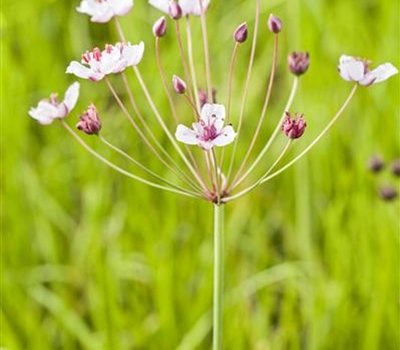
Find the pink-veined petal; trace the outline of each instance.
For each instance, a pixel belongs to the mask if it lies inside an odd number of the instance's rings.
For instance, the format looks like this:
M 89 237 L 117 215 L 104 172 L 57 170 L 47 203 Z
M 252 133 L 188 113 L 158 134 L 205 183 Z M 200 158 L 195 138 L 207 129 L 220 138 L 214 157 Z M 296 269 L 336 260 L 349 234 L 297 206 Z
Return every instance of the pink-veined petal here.
M 179 124 L 176 131 L 175 136 L 178 141 L 191 145 L 194 145 L 199 144 L 199 135 L 193 130 L 181 124 Z
M 225 146 L 233 142 L 237 134 L 236 133 L 231 125 L 227 125 L 227 126 L 223 128 L 220 135 L 219 135 L 212 141 L 215 146 Z
M 363 79 L 358 82 L 362 85 L 368 85 L 378 83 L 386 80 L 390 77 L 398 73 L 398 71 L 396 67 L 395 67 L 390 63 L 384 63 L 373 70 L 367 73 Z
M 69 86 L 65 94 L 63 103 L 64 103 L 68 110 L 68 113 L 74 108 L 77 102 L 79 95 L 80 84 L 77 82 L 75 82 Z

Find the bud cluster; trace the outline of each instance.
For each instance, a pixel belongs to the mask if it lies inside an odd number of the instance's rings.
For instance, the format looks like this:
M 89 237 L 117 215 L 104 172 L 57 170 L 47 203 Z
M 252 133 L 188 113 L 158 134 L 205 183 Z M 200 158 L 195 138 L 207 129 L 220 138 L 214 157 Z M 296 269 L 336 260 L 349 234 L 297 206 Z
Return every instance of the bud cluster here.
M 380 197 L 385 201 L 392 201 L 398 197 L 398 191 L 394 186 L 389 184 L 379 186 L 378 192 Z M 370 171 L 375 174 L 382 172 L 385 167 L 385 163 L 381 156 L 377 155 L 373 155 L 369 160 L 367 166 Z M 395 177 L 400 177 L 400 159 L 395 159 L 391 162 L 390 169 L 390 173 Z

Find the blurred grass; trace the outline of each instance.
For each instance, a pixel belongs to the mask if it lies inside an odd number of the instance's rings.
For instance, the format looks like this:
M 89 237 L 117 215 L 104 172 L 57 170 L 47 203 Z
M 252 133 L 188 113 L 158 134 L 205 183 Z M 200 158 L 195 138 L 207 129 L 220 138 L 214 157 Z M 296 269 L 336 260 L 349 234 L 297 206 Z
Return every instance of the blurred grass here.
M 2 182 L 3 186 L 1 346 L 8 350 L 87 349 L 209 349 L 212 269 L 211 205 L 160 192 L 123 178 L 92 158 L 56 123 L 48 127 L 41 127 L 27 115 L 28 109 L 53 91 L 63 93 L 73 78 L 63 73 L 67 64 L 88 48 L 116 39 L 112 25 L 97 25 L 73 11 L 78 2 L 46 0 L 13 2 L 4 0 L 2 4 Z M 371 154 L 379 153 L 387 162 L 399 156 L 399 75 L 385 83 L 359 90 L 349 108 L 329 135 L 301 162 L 283 175 L 227 207 L 225 349 L 396 350 L 399 346 L 399 202 L 383 203 L 377 195 L 377 187 L 386 182 L 399 188 L 399 182 L 387 170 L 374 177 L 364 166 Z M 310 71 L 302 78 L 294 109 L 305 112 L 309 124 L 306 134 L 297 144 L 300 149 L 319 132 L 347 96 L 350 86 L 338 78 L 336 67 L 339 54 L 346 53 L 371 58 L 375 64 L 388 61 L 399 67 L 399 3 L 391 0 L 354 2 L 297 0 L 263 3 L 263 31 L 269 11 L 278 14 L 284 22 L 278 78 L 268 122 L 283 108 L 290 84 L 285 65 L 286 55 L 293 50 L 309 50 L 312 59 Z M 254 1 L 212 2 L 208 18 L 214 77 L 221 103 L 226 92 L 225 79 L 233 29 L 245 19 L 253 27 Z M 93 100 L 102 112 L 105 135 L 145 157 L 111 100 L 104 85 L 82 81 L 80 101 L 70 119 L 73 126 L 75 116 Z M 131 42 L 146 41 L 146 58 L 139 66 L 160 106 L 168 106 L 163 91 L 155 88 L 160 81 L 154 63 L 150 26 L 160 14 L 138 0 L 133 12 L 121 22 Z M 268 74 L 272 43 L 269 35 L 262 34 L 260 40 L 247 116 L 257 115 L 261 107 L 260 94 L 266 84 L 260 77 Z M 168 74 L 181 71 L 173 41 L 167 37 L 161 46 Z M 250 45 L 246 44 L 238 62 L 245 67 Z M 159 164 L 150 158 L 147 164 L 161 171 Z M 237 82 L 244 80 L 244 68 L 237 72 Z M 251 119 L 243 138 L 250 137 Z M 237 83 L 234 94 L 242 93 Z M 118 159 L 106 150 L 105 155 Z

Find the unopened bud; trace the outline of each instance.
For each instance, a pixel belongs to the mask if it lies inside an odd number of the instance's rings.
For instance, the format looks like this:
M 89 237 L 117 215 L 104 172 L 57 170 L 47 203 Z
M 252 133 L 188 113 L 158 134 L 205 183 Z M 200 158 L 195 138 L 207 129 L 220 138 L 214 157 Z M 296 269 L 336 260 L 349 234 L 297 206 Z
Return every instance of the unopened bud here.
M 392 174 L 398 177 L 400 176 L 400 159 L 397 159 L 393 161 L 391 167 Z
M 294 74 L 298 76 L 302 75 L 306 72 L 308 68 L 310 63 L 309 54 L 308 52 L 292 52 L 288 57 L 288 62 L 289 70 Z
M 244 43 L 242 42 L 246 41 L 248 34 L 247 23 L 245 22 L 243 23 L 237 27 L 234 33 L 234 40 L 239 43 Z
M 101 122 L 99 118 L 96 106 L 93 104 L 91 104 L 86 111 L 84 111 L 83 115 L 79 116 L 80 120 L 80 122 L 76 125 L 77 129 L 78 129 L 84 132 L 89 135 L 95 134 L 97 135 L 101 128 Z
M 377 155 L 373 155 L 369 160 L 368 163 L 368 167 L 371 172 L 376 173 L 380 172 L 384 166 L 384 163 L 381 157 Z
M 182 16 L 182 10 L 180 6 L 176 1 L 172 1 L 169 6 L 169 14 L 171 18 L 175 20 L 179 20 Z
M 202 108 L 205 104 L 209 103 L 213 104 L 217 103 L 216 96 L 217 91 L 214 87 L 212 90 L 212 101 L 209 101 L 209 99 L 207 94 L 205 90 L 201 89 L 198 90 L 198 94 L 200 106 Z
M 279 18 L 272 14 L 270 14 L 268 21 L 268 27 L 271 32 L 275 34 L 277 34 L 282 30 L 282 26 L 283 26 L 281 21 Z
M 396 199 L 398 195 L 398 194 L 397 190 L 393 187 L 389 185 L 386 185 L 379 188 L 379 194 L 382 199 L 386 201 L 391 201 Z
M 153 33 L 155 37 L 162 37 L 166 34 L 167 24 L 166 26 L 166 21 L 164 16 L 162 16 L 154 23 L 153 28 Z
M 299 118 L 297 113 L 295 113 L 293 118 L 291 118 L 291 116 L 289 112 L 285 112 L 286 116 L 286 118 L 282 125 L 281 129 L 286 135 L 288 137 L 292 139 L 296 139 L 302 136 L 304 132 L 307 125 L 306 121 L 304 119 L 302 113 Z
M 187 87 L 185 82 L 179 77 L 175 75 L 174 75 L 172 79 L 172 84 L 175 91 L 180 94 L 184 94 L 186 91 Z

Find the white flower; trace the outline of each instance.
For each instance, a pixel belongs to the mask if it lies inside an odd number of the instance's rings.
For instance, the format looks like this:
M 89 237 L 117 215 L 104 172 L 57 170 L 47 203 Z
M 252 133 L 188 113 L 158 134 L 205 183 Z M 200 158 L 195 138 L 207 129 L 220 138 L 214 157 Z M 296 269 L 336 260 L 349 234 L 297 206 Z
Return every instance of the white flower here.
M 29 111 L 29 115 L 40 123 L 46 125 L 52 123 L 54 119 L 61 119 L 67 116 L 71 110 L 75 107 L 78 99 L 80 86 L 78 82 L 75 82 L 71 85 L 70 85 L 65 94 L 63 102 L 58 102 L 57 98 L 57 94 L 53 93 L 51 94 L 50 99 L 44 99 L 39 102 L 37 107 L 35 108 L 32 107 Z
M 94 49 L 90 52 L 88 51 L 82 55 L 82 64 L 76 61 L 72 61 L 67 68 L 66 73 L 71 73 L 81 78 L 97 81 L 103 79 L 105 75 L 113 73 L 119 73 L 128 67 L 137 65 L 142 60 L 144 49 L 144 43 L 141 42 L 137 45 L 132 45 L 129 43 L 118 43 L 114 46 L 110 45 L 106 45 L 105 50 L 101 52 L 99 48 Z
M 200 16 L 202 13 L 202 9 L 204 13 L 209 6 L 210 0 L 179 0 L 179 5 L 181 8 L 183 16 L 191 15 Z M 169 5 L 174 0 L 149 0 L 149 4 L 153 6 L 163 12 L 169 15 Z M 200 6 L 200 1 L 202 2 Z
M 205 104 L 202 109 L 201 112 L 200 120 L 192 125 L 192 130 L 182 124 L 178 125 L 175 135 L 178 141 L 192 145 L 199 145 L 204 150 L 208 150 L 215 146 L 225 146 L 231 143 L 236 138 L 236 134 L 231 124 L 224 127 L 225 113 L 225 108 L 223 105 L 215 104 Z
M 370 72 L 369 67 L 369 61 L 359 59 L 351 56 L 343 55 L 340 58 L 338 68 L 340 75 L 344 80 L 349 81 L 353 81 L 357 82 L 362 85 L 367 86 L 377 83 L 381 82 L 398 73 L 398 70 L 390 63 L 385 63 L 379 66 Z
M 90 15 L 92 22 L 104 23 L 109 21 L 112 17 L 117 16 L 122 16 L 128 13 L 133 6 L 133 0 L 82 0 L 79 7 L 75 8 L 78 12 Z

